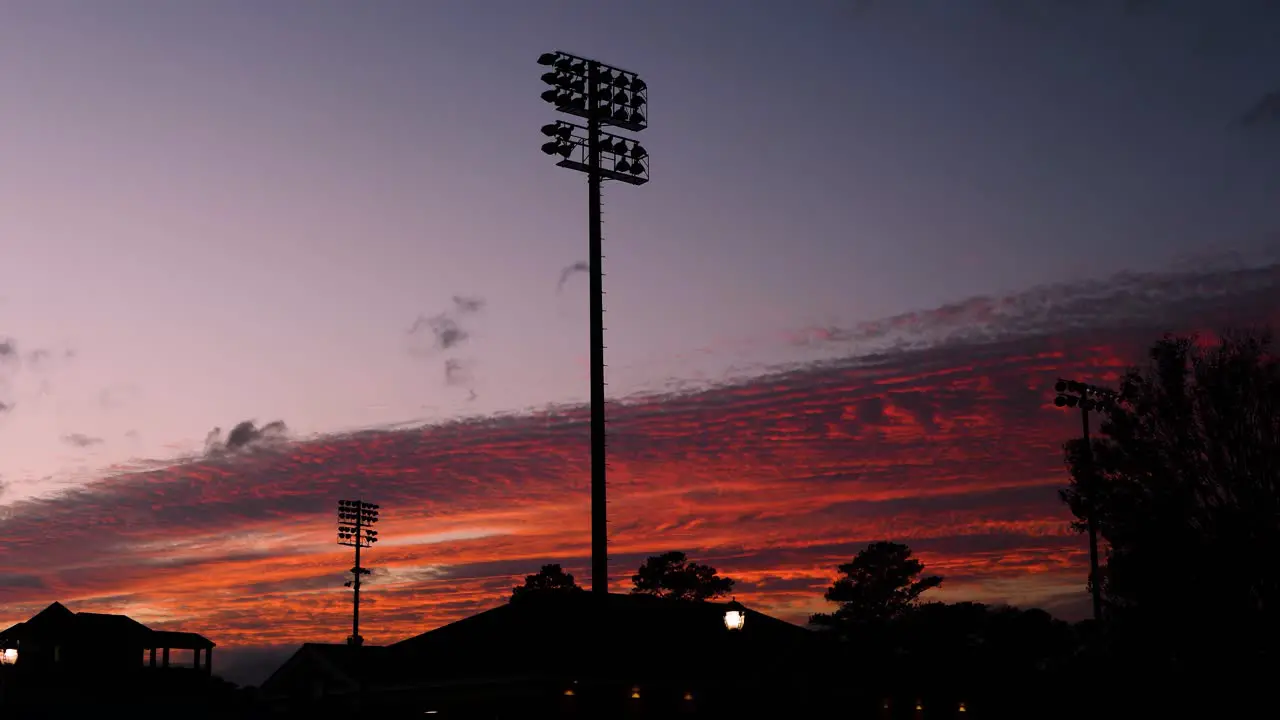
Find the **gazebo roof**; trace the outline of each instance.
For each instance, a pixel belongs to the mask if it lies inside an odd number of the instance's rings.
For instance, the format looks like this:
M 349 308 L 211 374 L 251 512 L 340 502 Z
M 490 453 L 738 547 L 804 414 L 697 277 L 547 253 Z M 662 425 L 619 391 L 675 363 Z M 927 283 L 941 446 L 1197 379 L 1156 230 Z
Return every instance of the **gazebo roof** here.
M 0 633 L 0 648 L 15 646 L 25 639 L 35 639 L 110 644 L 124 644 L 139 647 L 166 647 L 178 649 L 203 649 L 215 647 L 215 643 L 196 633 L 153 630 L 125 615 L 87 612 L 72 612 L 59 602 L 55 602 L 28 620 L 14 625 Z

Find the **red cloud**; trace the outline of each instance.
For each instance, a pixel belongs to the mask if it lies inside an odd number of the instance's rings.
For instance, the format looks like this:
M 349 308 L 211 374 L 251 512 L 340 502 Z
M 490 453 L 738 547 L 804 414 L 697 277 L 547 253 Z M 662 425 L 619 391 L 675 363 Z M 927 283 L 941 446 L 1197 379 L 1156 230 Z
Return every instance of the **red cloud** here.
M 1080 363 L 1042 345 L 1037 348 L 992 347 L 952 354 L 952 367 L 938 367 L 938 358 L 905 355 L 896 366 L 833 368 L 766 378 L 754 383 L 615 408 L 612 417 L 610 507 L 614 583 L 620 590 L 645 554 L 681 548 L 743 581 L 742 599 L 798 617 L 818 608 L 832 568 L 872 539 L 891 538 L 911 542 L 935 571 L 954 577 L 955 593 L 988 596 L 987 581 L 1017 581 L 1019 601 L 1039 601 L 1042 586 L 1058 593 L 1064 584 L 1080 585 L 1081 546 L 1054 494 L 1062 479 L 1058 445 L 1075 429 L 1072 420 L 1045 407 L 1055 377 L 1085 371 Z M 583 577 L 588 553 L 588 449 L 585 413 L 575 409 L 556 416 L 521 417 L 329 438 L 290 447 L 112 478 L 71 496 L 24 504 L 1 527 L 5 574 L 36 579 L 4 591 L 10 620 L 54 598 L 122 608 L 145 620 L 175 617 L 226 644 L 274 644 L 344 637 L 349 601 L 340 577 L 350 561 L 332 537 L 335 500 L 358 494 L 383 506 L 382 543 L 369 554 L 369 564 L 386 569 L 370 586 L 365 635 L 374 643 L 403 637 L 501 599 L 511 584 L 545 560 L 562 560 Z M 38 569 L 22 559 L 41 556 Z
M 905 540 L 946 583 L 937 597 L 1039 604 L 1071 616 L 1084 596 L 1084 543 L 1067 529 L 1068 514 L 1055 495 L 1064 480 L 1060 444 L 1077 431 L 1077 418 L 1052 408 L 1052 385 L 1059 375 L 1109 383 L 1161 333 L 1154 324 L 966 343 L 950 342 L 776 373 L 739 384 L 611 406 L 610 501 L 611 581 L 621 591 L 644 556 L 677 548 L 739 580 L 738 598 L 795 620 L 824 607 L 821 597 L 835 567 L 874 539 Z M 400 639 L 503 601 L 511 586 L 544 562 L 560 562 L 588 581 L 588 430 L 584 408 L 511 416 L 418 428 L 337 436 L 109 478 L 63 497 L 15 504 L 0 525 L 0 624 L 22 620 L 56 598 L 77 609 L 123 611 L 159 629 L 171 626 L 201 631 L 224 647 L 260 647 L 342 639 L 349 631 L 349 595 L 341 583 L 351 558 L 334 542 L 336 500 L 358 495 L 383 506 L 382 541 L 365 560 L 376 570 L 364 599 L 362 634 L 373 644 Z M 1201 327 L 1244 317 L 1242 308 L 1275 307 L 1274 293 L 1266 304 L 1251 295 L 1220 317 L 1221 307 L 1182 326 Z M 1003 302 L 965 306 L 962 315 L 987 319 Z

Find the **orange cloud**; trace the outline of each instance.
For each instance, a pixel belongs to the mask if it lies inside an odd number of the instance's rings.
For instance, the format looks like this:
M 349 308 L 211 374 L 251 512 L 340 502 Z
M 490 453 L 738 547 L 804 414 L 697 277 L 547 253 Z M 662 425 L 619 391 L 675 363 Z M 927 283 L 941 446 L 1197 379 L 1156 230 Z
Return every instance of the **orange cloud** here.
M 1055 493 L 1064 481 L 1060 446 L 1077 431 L 1077 418 L 1052 407 L 1052 385 L 1059 375 L 1111 383 L 1166 326 L 1148 320 L 1087 330 L 1074 318 L 1063 333 L 984 334 L 975 341 L 945 341 L 783 371 L 720 387 L 611 405 L 610 472 L 611 585 L 621 592 L 644 556 L 677 548 L 739 580 L 738 599 L 796 620 L 825 607 L 821 597 L 836 567 L 874 539 L 904 540 L 946 581 L 937 596 L 1038 605 L 1071 617 L 1084 609 L 1084 547 Z M 155 627 L 196 629 L 230 650 L 342 640 L 349 631 L 350 593 L 342 588 L 350 550 L 335 545 L 336 500 L 357 496 L 382 505 L 381 543 L 365 556 L 374 573 L 362 599 L 362 634 L 373 644 L 401 639 L 503 601 L 513 585 L 544 562 L 560 562 L 584 581 L 589 581 L 588 413 L 573 409 L 327 437 L 108 478 L 62 496 L 13 504 L 0 526 L 0 624 L 20 621 L 57 598 L 76 610 L 122 611 Z M 1211 327 L 1276 307 L 1274 292 L 1262 303 L 1255 288 L 1232 304 L 1208 303 L 1193 315 L 1177 304 L 1181 327 Z M 987 324 L 1009 301 L 944 309 L 940 316 L 974 318 Z M 884 326 L 935 322 L 919 313 Z

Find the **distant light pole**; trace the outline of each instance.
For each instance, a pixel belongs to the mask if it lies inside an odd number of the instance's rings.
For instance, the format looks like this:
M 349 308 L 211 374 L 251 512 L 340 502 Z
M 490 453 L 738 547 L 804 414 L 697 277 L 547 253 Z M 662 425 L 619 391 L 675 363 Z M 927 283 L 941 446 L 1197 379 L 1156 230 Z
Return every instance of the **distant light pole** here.
M 354 580 L 346 582 L 345 586 L 354 588 L 353 606 L 352 634 L 347 640 L 349 646 L 361 646 L 364 640 L 359 633 L 359 608 L 361 577 L 371 572 L 361 566 L 361 547 L 370 547 L 377 542 L 377 531 L 371 529 L 372 525 L 378 522 L 378 505 L 356 500 L 339 500 L 338 505 L 338 544 L 354 548 L 354 566 L 350 569 Z
M 1115 408 L 1119 397 L 1115 391 L 1073 380 L 1059 379 L 1055 385 L 1056 396 L 1054 402 L 1056 407 L 1080 407 L 1083 433 L 1084 459 L 1085 510 L 1090 556 L 1090 581 L 1094 619 L 1101 621 L 1103 616 L 1100 582 L 1095 498 L 1097 482 L 1094 466 L 1090 437 L 1089 413 L 1093 411 L 1108 413 Z
M 589 233 L 591 397 L 591 468 L 592 592 L 604 597 L 608 592 L 605 399 L 601 203 L 601 184 L 606 178 L 637 186 L 648 182 L 648 153 L 639 143 L 601 130 L 607 124 L 638 133 L 647 127 L 647 84 L 634 73 L 559 51 L 540 55 L 538 63 L 551 69 L 541 77 L 551 87 L 540 96 L 560 112 L 586 119 L 586 127 L 561 120 L 543 127 L 541 132 L 551 139 L 542 146 L 543 153 L 561 158 L 557 165 L 588 174 L 589 206 Z

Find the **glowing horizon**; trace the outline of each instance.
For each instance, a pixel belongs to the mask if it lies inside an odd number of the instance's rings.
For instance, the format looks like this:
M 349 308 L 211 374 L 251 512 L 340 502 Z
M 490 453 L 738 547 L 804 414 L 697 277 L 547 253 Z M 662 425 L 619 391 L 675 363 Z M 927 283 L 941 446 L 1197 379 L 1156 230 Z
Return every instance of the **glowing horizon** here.
M 1077 431 L 1076 415 L 1052 405 L 1052 384 L 1062 375 L 1113 384 L 1175 318 L 1191 330 L 1270 320 L 1280 294 L 1280 264 L 1255 268 L 1139 277 L 1101 301 L 1089 293 L 1064 293 L 1059 308 L 1037 323 L 1016 312 L 977 331 L 954 325 L 925 345 L 785 370 L 734 383 L 611 405 L 611 591 L 626 592 L 631 572 L 649 555 L 676 548 L 738 580 L 734 595 L 747 605 L 796 622 L 827 607 L 821 596 L 836 568 L 872 540 L 905 541 L 945 583 L 930 597 L 1038 606 L 1071 620 L 1085 616 L 1084 548 L 1055 492 L 1064 482 L 1060 445 Z M 373 572 L 362 598 L 362 635 L 374 645 L 401 639 L 503 602 L 522 577 L 553 561 L 589 585 L 586 409 L 579 405 L 550 414 L 507 414 L 422 426 L 250 444 L 245 449 L 104 479 L 64 494 L 10 503 L 0 528 L 7 592 L 0 623 L 21 621 L 56 599 L 77 610 L 120 611 L 157 627 L 199 631 L 231 651 L 342 639 L 349 628 L 350 594 L 342 586 L 351 551 L 335 544 L 333 502 L 354 494 L 381 505 L 380 543 L 364 555 Z M 1125 304 L 1121 299 L 1152 296 L 1142 288 L 1163 288 L 1156 303 Z M 34 553 L 45 559 L 38 570 L 18 560 Z M 942 310 L 915 316 L 917 323 L 956 313 Z M 1007 308 L 1024 301 L 1006 297 L 988 303 Z M 1089 326 L 1080 323 L 1079 307 L 1092 308 Z

